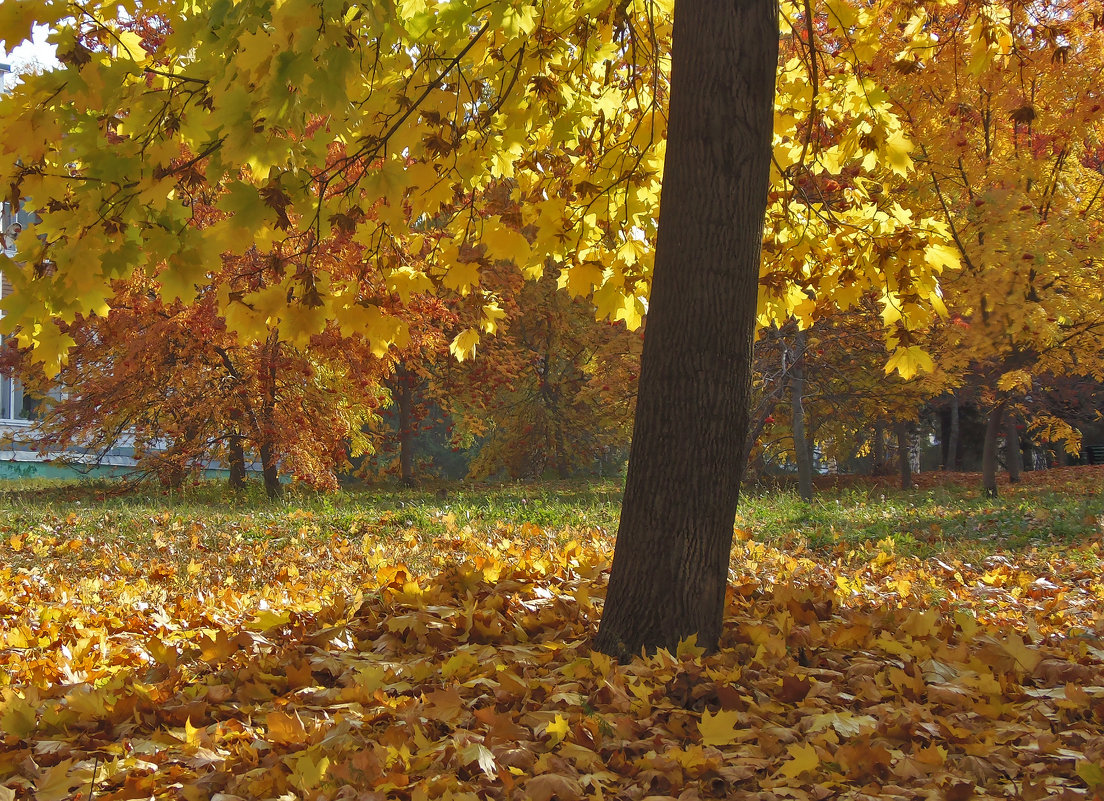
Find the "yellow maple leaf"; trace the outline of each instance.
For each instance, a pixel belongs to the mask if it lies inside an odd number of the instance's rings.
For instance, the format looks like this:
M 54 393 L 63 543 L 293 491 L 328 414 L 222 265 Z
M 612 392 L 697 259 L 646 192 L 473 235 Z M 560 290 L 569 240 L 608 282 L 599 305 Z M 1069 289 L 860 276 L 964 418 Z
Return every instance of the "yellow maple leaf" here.
M 117 33 L 116 37 L 122 51 L 132 60 L 136 62 L 144 62 L 146 58 L 146 51 L 142 46 L 142 37 L 138 34 L 132 31 L 123 30 Z
M 52 378 L 57 375 L 67 360 L 68 349 L 76 344 L 72 338 L 51 321 L 42 326 L 36 326 L 36 330 L 33 336 L 34 352 L 34 359 L 41 362 L 47 377 Z
M 910 379 L 919 371 L 931 372 L 934 368 L 933 360 L 920 346 L 898 347 L 891 356 L 884 369 L 887 375 L 897 370 L 903 379 Z
M 913 144 L 902 131 L 897 131 L 886 138 L 885 147 L 886 157 L 892 171 L 904 177 L 911 171 L 913 164 L 910 154 L 913 149 Z
M 1006 652 L 1013 657 L 1019 666 L 1027 672 L 1033 671 L 1043 657 L 1037 649 L 1029 647 L 1019 635 L 1011 634 L 1001 643 Z
M 570 730 L 569 724 L 567 720 L 557 713 L 553 721 L 546 726 L 545 731 L 551 738 L 551 743 L 554 745 L 560 742 L 566 737 Z
M 192 746 L 199 746 L 203 744 L 204 735 L 207 729 L 193 726 L 189 716 L 185 722 L 185 744 Z
M 480 337 L 478 330 L 473 328 L 468 328 L 457 335 L 451 342 L 449 347 L 450 351 L 458 361 L 464 362 L 467 359 L 474 358 L 476 350 Z
M 572 294 L 582 297 L 587 296 L 594 287 L 601 285 L 604 273 L 602 266 L 593 262 L 587 262 L 569 268 L 562 272 L 558 283 L 561 288 L 566 287 Z
M 423 272 L 408 267 L 404 267 L 392 271 L 387 278 L 388 288 L 398 294 L 404 303 L 409 302 L 410 296 L 414 293 L 429 292 L 433 291 L 433 284 L 429 277 Z
M 291 773 L 288 778 L 291 783 L 300 790 L 308 790 L 317 786 L 327 772 L 330 762 L 329 757 L 313 755 L 309 750 L 290 756 L 283 759 L 292 769 Z
M 680 641 L 677 646 L 676 655 L 680 658 L 688 657 L 696 659 L 701 657 L 705 652 L 705 648 L 697 645 L 697 633 L 695 633 Z
M 246 628 L 256 631 L 265 631 L 272 628 L 283 625 L 289 622 L 291 617 L 290 611 L 277 612 L 269 609 L 264 609 L 259 611 L 254 619 L 246 624 Z
M 786 746 L 791 758 L 783 764 L 776 775 L 789 779 L 794 779 L 803 772 L 813 770 L 818 766 L 820 761 L 814 746 L 807 743 L 805 744 L 793 744 Z
M 458 262 L 451 265 L 441 281 L 442 285 L 456 291 L 462 296 L 466 296 L 470 291 L 471 287 L 478 285 L 480 281 L 480 272 L 478 262 Z
M 930 244 L 925 248 L 924 255 L 924 260 L 930 265 L 937 268 L 942 268 L 959 269 L 961 265 L 960 255 L 957 249 L 948 245 L 940 244 Z
M 34 798 L 38 801 L 66 801 L 73 798 L 73 790 L 87 784 L 92 778 L 92 768 L 75 765 L 72 758 L 63 761 L 44 771 L 35 781 Z
M 391 200 L 393 206 L 398 206 L 404 189 L 409 185 L 410 179 L 403 161 L 400 157 L 393 157 L 365 180 L 364 185 L 368 195 Z
M 1104 784 L 1104 768 L 1099 763 L 1083 760 L 1076 763 L 1076 774 L 1091 788 L 1097 788 Z
M 531 253 L 530 244 L 524 235 L 503 225 L 488 225 L 481 239 L 486 247 L 488 255 L 492 258 L 511 261 L 520 268 L 525 268 L 528 264 Z
M 735 710 L 722 710 L 713 715 L 707 710 L 703 712 L 701 720 L 697 726 L 702 737 L 702 745 L 713 746 L 729 745 L 737 742 L 740 738 L 739 730 L 745 728 L 740 719 L 740 713 Z
M 498 326 L 498 321 L 502 319 L 506 316 L 506 312 L 501 308 L 497 302 L 486 303 L 482 308 L 482 316 L 480 324 L 480 328 L 485 332 L 491 334 L 496 333 Z
M 279 710 L 275 710 L 267 714 L 265 721 L 268 732 L 268 738 L 270 742 L 287 744 L 300 743 L 304 742 L 307 737 L 307 733 L 303 723 L 297 714 L 287 712 Z
M 0 729 L 19 738 L 26 738 L 37 726 L 37 713 L 36 706 L 25 698 L 10 691 L 12 693 L 0 701 Z
M 829 24 L 835 28 L 849 29 L 854 26 L 858 15 L 857 11 L 848 4 L 837 0 L 827 0 L 825 4 L 829 12 Z

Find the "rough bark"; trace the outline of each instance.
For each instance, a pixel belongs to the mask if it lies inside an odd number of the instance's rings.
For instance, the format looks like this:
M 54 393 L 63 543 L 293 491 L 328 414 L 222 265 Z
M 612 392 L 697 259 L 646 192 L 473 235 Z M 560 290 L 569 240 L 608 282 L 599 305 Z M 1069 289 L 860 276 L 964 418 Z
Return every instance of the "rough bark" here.
M 804 404 L 804 353 L 806 342 L 805 331 L 798 331 L 795 340 L 795 353 L 789 373 L 790 381 L 792 434 L 798 477 L 798 489 L 800 497 L 806 501 L 811 501 L 813 496 L 811 445 L 806 435 Z
M 993 498 L 997 497 L 998 493 L 996 480 L 998 460 L 998 439 L 1000 434 L 1005 403 L 1001 402 L 990 413 L 987 421 L 982 458 L 982 476 L 983 492 L 985 496 Z
M 235 490 L 244 488 L 246 481 L 246 470 L 243 438 L 240 434 L 230 435 L 228 443 L 229 481 L 229 486 Z
M 670 110 L 661 213 L 630 460 L 612 571 L 596 648 L 624 659 L 656 647 L 674 649 L 680 640 L 696 634 L 698 644 L 715 650 L 721 631 L 734 520 L 744 462 L 741 443 L 747 428 L 753 329 L 772 136 L 774 86 L 779 36 L 777 2 L 766 0 L 719 3 L 708 0 L 678 0 L 674 19 Z
M 908 490 L 912 488 L 912 474 L 909 449 L 910 445 L 910 426 L 908 422 L 898 421 L 895 425 L 898 455 L 898 467 L 901 490 Z
M 1020 482 L 1023 469 L 1023 458 L 1017 424 L 1016 415 L 1007 415 L 1005 425 L 1006 457 L 1006 466 L 1008 471 L 1010 484 Z

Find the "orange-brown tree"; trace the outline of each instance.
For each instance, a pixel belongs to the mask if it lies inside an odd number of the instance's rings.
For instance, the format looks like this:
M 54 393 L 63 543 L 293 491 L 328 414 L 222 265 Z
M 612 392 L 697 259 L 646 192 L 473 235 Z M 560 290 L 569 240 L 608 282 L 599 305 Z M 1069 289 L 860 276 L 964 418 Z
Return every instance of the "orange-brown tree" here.
M 84 450 L 98 458 L 121 446 L 131 448 L 140 473 L 153 473 L 167 484 L 178 487 L 191 472 L 216 464 L 229 464 L 232 485 L 245 481 L 247 461 L 259 465 L 269 496 L 280 494 L 280 472 L 321 488 L 336 487 L 334 472 L 345 464 L 348 447 L 365 447 L 360 429 L 380 402 L 379 364 L 336 335 L 320 334 L 307 354 L 279 338 L 277 331 L 265 342 L 243 345 L 228 331 L 217 310 L 216 293 L 207 291 L 190 304 L 162 302 L 144 281 L 121 283 L 106 317 L 78 317 L 64 329 L 75 341 L 73 356 L 57 376 L 49 379 L 22 351 L 8 344 L 4 366 L 20 374 L 28 390 L 42 398 L 41 418 L 36 424 L 36 447 L 42 452 Z

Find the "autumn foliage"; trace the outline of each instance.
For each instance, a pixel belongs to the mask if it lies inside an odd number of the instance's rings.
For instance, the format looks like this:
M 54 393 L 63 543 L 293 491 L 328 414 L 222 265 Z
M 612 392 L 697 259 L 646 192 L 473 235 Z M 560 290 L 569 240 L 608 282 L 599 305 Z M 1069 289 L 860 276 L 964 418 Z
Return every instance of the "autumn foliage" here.
M 1065 555 L 1001 552 L 976 563 L 948 553 L 926 561 L 898 555 L 891 540 L 848 551 L 779 550 L 738 531 L 720 653 L 705 658 L 692 642 L 624 666 L 590 650 L 605 589 L 611 542 L 601 529 L 556 530 L 504 521 L 467 525 L 442 508 L 433 537 L 404 525 L 401 515 L 367 508 L 336 534 L 320 513 L 289 507 L 279 518 L 155 513 L 134 541 L 96 534 L 100 510 L 44 517 L 36 530 L 14 529 L 0 512 L 0 666 L 0 799 L 277 797 L 386 799 L 815 798 L 855 792 L 870 798 L 976 797 L 1081 798 L 1104 787 L 1100 543 L 1067 548 Z M 255 536 L 257 524 L 279 536 Z

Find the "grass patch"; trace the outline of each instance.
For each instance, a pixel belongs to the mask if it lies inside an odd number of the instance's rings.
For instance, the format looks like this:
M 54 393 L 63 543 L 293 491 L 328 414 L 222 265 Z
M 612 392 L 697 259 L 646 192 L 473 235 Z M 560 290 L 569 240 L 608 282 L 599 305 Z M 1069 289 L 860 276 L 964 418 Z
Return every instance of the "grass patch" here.
M 1072 544 L 1099 538 L 1104 530 L 1104 495 L 1099 491 L 1104 475 L 1100 468 L 1070 468 L 1035 474 L 1026 483 L 1002 486 L 999 499 L 982 498 L 974 475 L 959 476 L 945 484 L 907 491 L 876 485 L 820 490 L 811 502 L 805 502 L 791 492 L 777 491 L 743 497 L 735 525 L 757 540 L 799 551 L 807 549 L 820 556 L 856 550 L 868 552 L 872 544 L 890 540 L 901 555 L 925 558 L 949 554 L 968 560 L 1031 548 L 1060 550 Z
M 621 485 L 617 481 L 445 486 L 424 489 L 354 488 L 330 496 L 292 487 L 280 501 L 268 501 L 256 483 L 242 493 L 228 493 L 223 485 L 207 483 L 177 493 L 154 486 L 129 487 L 120 483 L 36 481 L 0 484 L 0 537 L 21 544 L 8 564 L 31 571 L 48 555 L 75 567 L 81 562 L 81 543 L 128 547 L 135 559 L 160 559 L 178 570 L 186 567 L 196 549 L 231 551 L 260 544 L 265 550 L 310 542 L 348 541 L 367 551 L 376 548 L 404 551 L 411 562 L 420 566 L 429 543 L 452 532 L 562 545 L 572 538 L 612 542 L 619 520 Z M 1069 468 L 1030 474 L 1023 484 L 1003 487 L 1000 499 L 981 498 L 975 476 L 954 476 L 948 483 L 907 491 L 870 484 L 820 490 L 808 504 L 789 491 L 745 492 L 735 522 L 742 536 L 797 554 L 808 553 L 815 558 L 865 556 L 889 542 L 899 555 L 926 558 L 951 555 L 968 561 L 1030 548 L 1056 551 L 1100 537 L 1104 524 L 1104 468 Z M 268 580 L 262 569 L 251 580 Z

